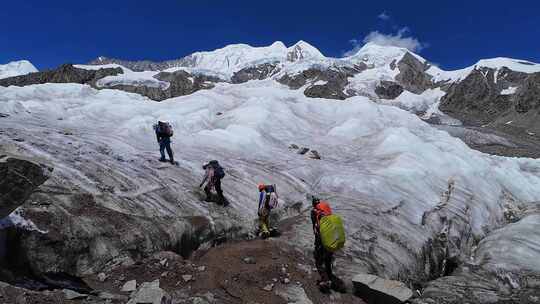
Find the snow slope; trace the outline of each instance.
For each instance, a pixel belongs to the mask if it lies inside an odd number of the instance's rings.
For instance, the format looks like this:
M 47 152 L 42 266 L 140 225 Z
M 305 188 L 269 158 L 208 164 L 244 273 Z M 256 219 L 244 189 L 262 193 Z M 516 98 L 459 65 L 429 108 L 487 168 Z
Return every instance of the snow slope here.
M 364 97 L 354 97 L 344 102 L 307 98 L 301 92 L 287 89 L 270 80 L 235 85 L 219 84 L 213 89 L 156 103 L 138 95 L 112 90 L 94 90 L 87 86 L 74 84 L 53 84 L 0 88 L 0 111 L 11 116 L 0 120 L 0 125 L 16 134 L 34 125 L 36 129 L 23 143 L 12 141 L 4 135 L 2 140 L 26 153 L 46 159 L 55 165 L 55 174 L 64 174 L 86 191 L 97 194 L 105 193 L 93 174 L 78 160 L 80 151 L 93 149 L 110 151 L 106 165 L 109 172 L 122 172 L 121 176 L 106 183 L 116 189 L 104 197 L 130 196 L 130 200 L 104 200 L 99 203 L 120 212 L 144 215 L 210 214 L 210 207 L 197 201 L 191 192 L 202 175 L 199 165 L 210 159 L 219 159 L 228 170 L 224 188 L 231 201 L 232 211 L 248 223 L 256 217 L 256 183 L 261 182 L 277 183 L 285 205 L 304 200 L 306 193 L 315 193 L 330 201 L 335 211 L 344 217 L 348 236 L 344 257 L 355 263 L 344 271 L 349 275 L 375 267 L 379 273 L 395 277 L 400 273 L 417 271 L 422 248 L 446 226 L 438 220 L 442 213 L 454 223 L 451 229 L 467 230 L 477 239 L 482 239 L 491 231 L 504 225 L 504 205 L 509 197 L 524 204 L 540 199 L 540 160 L 491 156 L 470 149 L 461 141 L 425 123 L 413 114 L 395 107 L 377 104 Z M 181 168 L 164 167 L 154 159 L 158 156 L 152 125 L 157 119 L 170 121 L 176 130 L 173 144 Z M 497 266 L 503 272 L 518 260 L 540 257 L 540 248 L 528 247 L 522 257 L 516 248 L 514 256 L 498 255 Z M 311 227 L 306 216 L 295 228 L 296 236 L 290 241 L 308 251 L 312 244 Z M 154 190 L 164 186 L 158 177 L 166 173 L 168 187 L 185 196 L 180 205 L 162 201 Z M 69 153 L 45 153 L 48 147 L 67 146 L 65 138 L 47 130 L 72 130 L 78 134 L 67 139 L 78 148 Z M 316 149 L 322 155 L 322 160 L 313 160 L 288 149 L 291 143 Z M 519 229 L 530 239 L 538 240 L 539 236 L 534 231 Z M 517 248 L 523 244 L 500 235 Z M 137 193 L 151 193 L 150 199 Z M 94 161 L 86 153 L 86 162 Z M 465 253 L 471 248 L 461 248 Z
M 16 61 L 8 63 L 9 64 L 0 65 L 0 79 L 5 78 L 22 75 L 39 71 L 28 61 L 26 60 L 22 60 L 20 61 Z

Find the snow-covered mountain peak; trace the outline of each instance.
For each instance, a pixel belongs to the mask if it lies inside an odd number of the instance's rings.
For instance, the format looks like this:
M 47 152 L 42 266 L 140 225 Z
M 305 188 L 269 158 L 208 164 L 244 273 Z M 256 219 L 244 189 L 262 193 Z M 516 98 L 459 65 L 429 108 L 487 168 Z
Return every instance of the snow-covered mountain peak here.
M 4 65 L 0 65 L 0 79 L 5 78 L 16 76 L 23 75 L 30 73 L 36 72 L 38 71 L 32 63 L 26 60 L 22 60 L 18 61 L 15 61 L 8 63 Z
M 222 48 L 211 51 L 193 53 L 185 58 L 191 67 L 216 71 L 225 74 L 231 74 L 248 65 L 257 63 L 279 61 L 285 61 L 287 57 L 287 48 L 283 43 L 278 41 L 269 46 L 261 47 L 255 47 L 245 44 L 236 44 L 228 45 Z
M 367 43 L 361 48 L 353 55 L 343 59 L 354 61 L 361 61 L 369 65 L 377 66 L 381 66 L 389 64 L 394 60 L 399 61 L 404 55 L 408 53 L 412 55 L 423 62 L 425 62 L 425 59 L 411 52 L 407 49 L 393 46 L 384 46 L 373 43 Z
M 310 44 L 302 40 L 301 40 L 292 46 L 288 48 L 287 56 L 287 60 L 293 62 L 298 60 L 307 59 L 324 59 L 325 57 L 319 50 Z

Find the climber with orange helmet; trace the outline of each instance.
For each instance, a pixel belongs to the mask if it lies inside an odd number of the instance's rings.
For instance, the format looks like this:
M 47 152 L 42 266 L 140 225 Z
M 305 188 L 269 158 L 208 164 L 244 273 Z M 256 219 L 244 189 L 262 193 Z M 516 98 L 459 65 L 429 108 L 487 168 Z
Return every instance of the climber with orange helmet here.
M 321 278 L 317 282 L 319 288 L 322 292 L 327 293 L 332 289 L 339 292 L 346 292 L 345 286 L 342 280 L 333 274 L 333 267 L 334 251 L 330 250 L 326 248 L 321 233 L 321 219 L 324 217 L 329 217 L 333 215 L 332 210 L 328 202 L 319 199 L 318 197 L 312 196 L 312 202 L 311 219 L 315 238 L 314 249 L 314 257 L 317 270 Z
M 267 238 L 271 235 L 270 230 L 269 219 L 270 211 L 275 208 L 278 204 L 278 197 L 276 189 L 276 185 L 268 185 L 261 183 L 258 184 L 259 196 L 258 208 L 259 224 L 259 230 L 261 238 Z

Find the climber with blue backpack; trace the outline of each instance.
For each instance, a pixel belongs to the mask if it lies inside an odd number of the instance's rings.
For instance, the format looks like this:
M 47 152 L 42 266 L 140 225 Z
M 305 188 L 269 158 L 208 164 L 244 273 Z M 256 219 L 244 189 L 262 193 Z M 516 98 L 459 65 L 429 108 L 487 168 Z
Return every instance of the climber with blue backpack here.
M 159 161 L 163 162 L 167 161 L 165 157 L 165 149 L 169 156 L 170 160 L 169 160 L 171 164 L 178 164 L 174 160 L 173 153 L 171 147 L 171 141 L 170 139 L 173 135 L 173 131 L 172 127 L 168 122 L 158 121 L 158 123 L 153 126 L 154 128 L 158 144 L 159 144 L 161 157 Z
M 212 197 L 212 189 L 216 190 L 218 197 L 218 203 L 226 206 L 229 204 L 223 194 L 221 186 L 221 179 L 225 177 L 225 172 L 223 168 L 217 160 L 212 160 L 205 164 L 201 167 L 205 170 L 205 174 L 204 178 L 199 187 L 201 187 L 206 183 L 204 190 L 206 197 L 206 201 L 211 201 Z
M 270 211 L 278 206 L 278 197 L 276 189 L 276 185 L 268 185 L 262 183 L 258 184 L 259 196 L 258 206 L 259 226 L 259 231 L 260 235 L 263 239 L 267 238 L 271 236 L 272 232 L 276 233 L 277 231 L 271 228 L 269 222 Z
M 331 289 L 341 292 L 346 292 L 343 281 L 336 277 L 333 273 L 333 253 L 344 247 L 345 241 L 345 233 L 342 220 L 338 215 L 333 214 L 331 209 L 328 203 L 316 197 L 312 197 L 312 203 L 311 218 L 315 237 L 314 252 L 315 264 L 321 279 L 317 281 L 319 289 L 323 292 L 330 292 Z

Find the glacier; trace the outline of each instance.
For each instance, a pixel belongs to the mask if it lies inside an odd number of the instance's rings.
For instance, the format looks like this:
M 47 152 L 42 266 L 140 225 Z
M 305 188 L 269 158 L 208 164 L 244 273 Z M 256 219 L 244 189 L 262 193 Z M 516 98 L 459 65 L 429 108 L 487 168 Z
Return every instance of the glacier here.
M 256 185 L 261 182 L 278 184 L 283 207 L 276 212 L 277 216 L 294 220 L 294 227 L 283 236 L 284 241 L 309 255 L 313 241 L 310 221 L 306 214 L 310 206 L 305 195 L 314 194 L 327 200 L 346 223 L 348 245 L 337 257 L 337 273 L 346 280 L 363 271 L 410 284 L 424 283 L 444 290 L 453 279 L 463 282 L 481 274 L 491 280 L 486 286 L 495 290 L 502 286 L 516 290 L 529 286 L 526 278 L 537 276 L 540 271 L 540 236 L 537 232 L 540 195 L 540 160 L 489 155 L 472 149 L 453 135 L 470 136 L 483 143 L 512 144 L 495 135 L 480 135 L 458 127 L 460 122 L 444 116 L 437 108 L 445 92 L 440 88 L 432 88 L 418 94 L 406 90 L 394 99 L 377 98 L 375 88 L 381 80 L 394 81 L 399 73 L 393 66 L 410 52 L 405 49 L 368 44 L 348 58 L 329 58 L 302 40 L 290 48 L 279 41 L 267 47 L 254 48 L 243 44 L 228 46 L 212 52 L 199 52 L 186 57 L 190 65 L 171 67 L 164 71 L 184 70 L 196 73 L 211 73 L 227 80 L 241 68 L 265 62 L 278 62 L 279 72 L 270 78 L 237 84 L 216 82 L 214 88 L 156 102 L 137 94 L 106 88 L 118 84 L 141 85 L 166 89 L 169 83 L 154 78 L 160 71 L 136 71 L 117 64 L 75 66 L 82 69 L 121 67 L 125 73 L 97 80 L 98 90 L 88 85 L 52 83 L 19 87 L 0 87 L 0 150 L 6 153 L 24 155 L 55 168 L 51 178 L 42 187 L 50 193 L 33 197 L 36 202 L 53 201 L 48 211 L 25 205 L 31 212 L 18 212 L 11 216 L 14 223 L 32 223 L 30 232 L 54 236 L 55 226 L 38 215 L 48 212 L 62 219 L 77 218 L 68 226 L 88 234 L 95 250 L 75 256 L 69 265 L 37 259 L 31 267 L 43 272 L 59 270 L 81 275 L 97 272 L 107 262 L 130 251 L 105 238 L 98 219 L 78 216 L 80 201 L 112 217 L 135 219 L 136 229 L 120 240 L 130 246 L 142 237 L 145 253 L 166 249 L 168 241 L 177 242 L 188 225 L 183 221 L 188 217 L 205 217 L 213 228 L 213 233 L 254 230 L 257 196 Z M 360 93 L 342 101 L 306 97 L 301 89 L 291 89 L 277 82 L 278 77 L 299 74 L 311 67 L 339 68 L 363 65 L 368 68 L 351 77 L 347 88 Z M 231 204 L 228 209 L 203 201 L 198 186 L 203 173 L 200 165 L 211 159 L 218 159 L 227 170 L 223 188 Z M 505 58 L 480 61 L 477 65 L 456 71 L 443 71 L 413 53 L 437 82 L 460 81 L 476 68 L 487 67 L 498 69 L 506 67 L 527 73 L 537 72 L 538 65 Z M 174 126 L 173 148 L 180 167 L 160 163 L 152 125 L 158 120 L 168 121 Z M 453 126 L 436 126 L 423 121 L 435 113 Z M 294 145 L 317 151 L 322 159 L 313 159 L 292 149 Z M 65 198 L 73 193 L 87 195 L 92 198 Z M 453 273 L 448 268 L 451 262 L 461 267 Z M 28 249 L 38 251 L 40 243 L 30 243 Z M 165 235 L 170 239 L 162 242 L 154 238 Z M 294 214 L 290 210 L 298 204 L 302 207 Z M 325 81 L 319 80 L 313 85 L 324 85 Z

